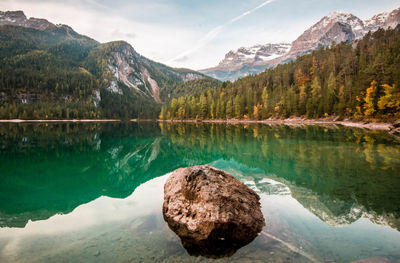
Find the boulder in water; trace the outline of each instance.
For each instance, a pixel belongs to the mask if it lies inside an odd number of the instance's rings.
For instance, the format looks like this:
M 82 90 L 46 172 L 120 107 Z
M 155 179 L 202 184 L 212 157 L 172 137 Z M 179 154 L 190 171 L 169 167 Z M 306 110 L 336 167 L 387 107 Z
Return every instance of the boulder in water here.
M 252 241 L 261 231 L 265 223 L 260 207 L 259 196 L 251 189 L 228 173 L 208 165 L 183 168 L 175 170 L 164 185 L 164 192 L 163 215 L 170 228 L 181 238 L 183 245 L 190 254 L 206 256 L 215 258 L 233 255 L 236 250 Z

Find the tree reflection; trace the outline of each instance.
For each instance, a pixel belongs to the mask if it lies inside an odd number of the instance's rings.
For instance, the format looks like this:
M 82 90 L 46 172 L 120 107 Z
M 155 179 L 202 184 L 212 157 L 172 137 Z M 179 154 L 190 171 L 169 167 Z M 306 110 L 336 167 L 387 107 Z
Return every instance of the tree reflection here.
M 399 144 L 384 132 L 364 130 L 331 126 L 326 127 L 316 126 L 305 126 L 295 127 L 276 125 L 251 125 L 247 128 L 242 125 L 227 125 L 203 124 L 200 130 L 196 124 L 175 124 L 165 123 L 161 128 L 162 134 L 171 138 L 175 149 L 188 148 L 188 156 L 194 159 L 197 152 L 212 156 L 215 161 L 220 158 L 228 160 L 233 159 L 247 166 L 260 168 L 267 174 L 273 174 L 294 186 L 300 186 L 309 190 L 315 195 L 323 197 L 322 201 L 331 209 L 332 213 L 339 215 L 350 211 L 352 207 L 362 205 L 370 214 L 387 215 L 394 218 L 400 218 L 400 155 Z M 177 135 L 174 129 L 181 129 L 183 125 L 186 133 Z M 337 202 L 339 209 L 333 209 L 334 202 L 328 204 L 329 200 Z M 204 132 L 208 130 L 211 135 L 205 137 Z M 340 205 L 338 201 L 345 202 L 347 205 Z
M 28 220 L 45 219 L 57 213 L 68 213 L 81 204 L 89 202 L 103 195 L 119 198 L 126 198 L 142 183 L 180 167 L 211 163 L 217 160 L 234 160 L 238 163 L 261 171 L 258 175 L 250 174 L 257 184 L 268 175 L 289 186 L 294 197 L 306 207 L 317 207 L 333 217 L 344 218 L 355 208 L 361 207 L 378 221 L 380 217 L 390 218 L 395 226 L 400 216 L 400 145 L 384 132 L 339 127 L 267 125 L 252 124 L 246 126 L 242 125 L 189 123 L 165 123 L 104 123 L 0 124 L 0 226 L 24 226 Z M 260 188 L 269 189 L 261 184 Z

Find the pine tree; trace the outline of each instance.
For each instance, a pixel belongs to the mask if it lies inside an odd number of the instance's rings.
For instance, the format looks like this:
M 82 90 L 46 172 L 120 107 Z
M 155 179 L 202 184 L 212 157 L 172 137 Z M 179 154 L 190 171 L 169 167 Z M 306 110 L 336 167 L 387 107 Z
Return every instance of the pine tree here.
M 233 116 L 233 110 L 232 101 L 229 99 L 226 106 L 226 116 L 224 116 L 228 119 L 232 118 Z
M 333 112 L 333 108 L 336 101 L 336 79 L 333 73 L 334 72 L 331 72 L 328 79 L 327 86 L 326 94 L 325 109 L 325 113 L 331 114 Z
M 269 97 L 266 86 L 265 88 L 264 86 L 261 98 L 262 102 L 262 118 L 265 119 L 268 117 L 268 112 L 269 110 L 268 105 L 269 107 L 268 101 Z
M 238 119 L 242 117 L 243 110 L 242 109 L 242 104 L 240 95 L 236 95 L 235 99 L 234 100 L 234 106 L 233 104 L 234 108 L 235 118 L 239 118 Z
M 211 102 L 210 111 L 210 115 L 211 119 L 215 119 L 216 115 L 216 109 L 214 101 Z
M 200 97 L 199 105 L 200 113 L 199 111 L 199 116 L 201 119 L 205 119 L 207 116 L 207 99 L 204 95 L 203 93 Z

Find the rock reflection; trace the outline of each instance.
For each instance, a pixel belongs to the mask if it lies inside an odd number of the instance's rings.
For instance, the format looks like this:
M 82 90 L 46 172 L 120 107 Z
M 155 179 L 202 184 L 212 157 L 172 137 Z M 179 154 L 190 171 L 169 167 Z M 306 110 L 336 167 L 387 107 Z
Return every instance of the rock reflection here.
M 165 183 L 164 188 L 163 216 L 168 225 L 180 238 L 183 246 L 190 255 L 217 258 L 232 256 L 238 249 L 252 241 L 262 231 L 265 221 L 261 210 L 260 197 L 251 189 L 230 174 L 209 165 L 182 168 L 175 170 Z
M 305 207 L 323 220 L 335 226 L 353 222 L 362 216 L 370 218 L 375 222 L 384 222 L 400 230 L 400 145 L 385 132 L 372 131 L 348 128 L 310 126 L 298 127 L 258 125 L 247 125 L 156 123 L 80 123 L 25 124 L 0 124 L 0 226 L 23 227 L 30 220 L 45 219 L 57 213 L 68 213 L 81 204 L 89 202 L 103 195 L 120 198 L 128 197 L 138 185 L 183 166 L 212 163 L 218 160 L 234 160 L 239 164 L 259 169 L 241 181 L 254 181 L 256 187 L 262 192 L 272 194 L 291 194 Z M 274 186 L 263 181 L 265 174 L 276 176 L 275 180 L 288 187 Z M 218 168 L 229 170 L 233 163 Z
M 182 246 L 185 248 L 189 255 L 198 257 L 199 256 L 216 259 L 220 258 L 229 257 L 233 256 L 237 250 L 253 241 L 255 237 L 250 240 L 240 242 L 232 240 L 221 240 L 215 237 L 210 237 L 204 240 L 200 240 L 191 239 L 183 237 L 179 237 L 181 238 Z
M 255 124 L 246 126 L 240 125 L 198 124 L 176 124 L 164 123 L 160 125 L 163 135 L 169 136 L 174 143 L 174 148 L 197 149 L 186 154 L 195 157 L 199 151 L 206 151 L 216 159 L 234 160 L 249 167 L 256 167 L 268 174 L 274 174 L 282 182 L 290 187 L 295 186 L 308 190 L 306 196 L 316 196 L 321 200 L 325 200 L 333 215 L 343 217 L 344 210 L 355 215 L 350 217 L 355 219 L 359 217 L 357 207 L 363 207 L 363 214 L 389 217 L 390 225 L 400 229 L 400 224 L 396 223 L 400 217 L 400 156 L 399 143 L 386 132 L 333 126 L 311 126 L 291 127 L 283 125 L 261 125 Z M 302 200 L 302 195 L 294 196 Z M 342 208 L 335 210 L 334 206 Z M 263 179 L 254 178 L 255 181 Z

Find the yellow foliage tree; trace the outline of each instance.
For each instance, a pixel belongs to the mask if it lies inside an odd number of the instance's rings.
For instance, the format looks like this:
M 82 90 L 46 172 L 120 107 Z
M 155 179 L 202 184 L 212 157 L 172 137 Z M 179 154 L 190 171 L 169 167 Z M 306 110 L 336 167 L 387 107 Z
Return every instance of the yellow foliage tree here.
M 260 113 L 261 105 L 259 104 L 255 105 L 254 104 L 253 111 L 253 118 L 257 120 L 261 119 L 260 118 Z
M 374 79 L 371 83 L 371 85 L 366 91 L 366 95 L 364 99 L 365 102 L 364 107 L 365 110 L 364 113 L 367 116 L 372 116 L 376 111 L 375 107 L 375 103 L 377 92 L 377 83 Z
M 385 95 L 381 97 L 380 98 L 378 102 L 378 108 L 381 110 L 396 111 L 400 110 L 400 91 L 396 92 L 396 88 L 395 85 L 391 86 L 387 84 L 383 84 L 382 86 L 384 90 Z
M 295 76 L 296 82 L 298 86 L 303 86 L 311 80 L 309 76 L 302 71 L 300 67 L 296 72 Z

